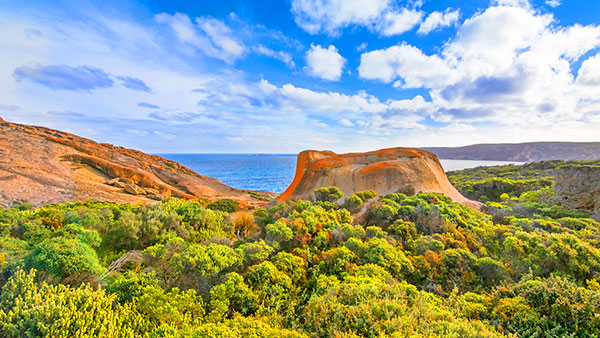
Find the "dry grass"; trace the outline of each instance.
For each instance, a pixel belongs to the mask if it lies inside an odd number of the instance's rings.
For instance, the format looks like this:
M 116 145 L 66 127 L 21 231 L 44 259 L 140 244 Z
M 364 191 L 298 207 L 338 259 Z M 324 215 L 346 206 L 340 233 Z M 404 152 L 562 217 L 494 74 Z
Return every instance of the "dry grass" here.
M 256 228 L 254 217 L 250 212 L 241 212 L 233 217 L 233 222 L 236 234 L 239 239 L 249 234 L 252 230 Z

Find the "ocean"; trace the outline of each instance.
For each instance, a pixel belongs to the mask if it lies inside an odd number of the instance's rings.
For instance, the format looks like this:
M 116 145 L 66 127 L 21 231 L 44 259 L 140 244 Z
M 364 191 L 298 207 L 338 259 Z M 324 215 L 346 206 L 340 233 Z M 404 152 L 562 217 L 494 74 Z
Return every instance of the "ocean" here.
M 259 190 L 280 193 L 286 189 L 293 179 L 296 165 L 296 154 L 156 154 L 165 158 L 178 162 L 200 174 L 216 178 L 225 184 L 238 189 Z M 483 166 L 489 166 L 511 164 L 522 164 L 517 162 L 469 160 L 450 160 L 444 159 L 440 162 L 446 171 L 458 170 Z

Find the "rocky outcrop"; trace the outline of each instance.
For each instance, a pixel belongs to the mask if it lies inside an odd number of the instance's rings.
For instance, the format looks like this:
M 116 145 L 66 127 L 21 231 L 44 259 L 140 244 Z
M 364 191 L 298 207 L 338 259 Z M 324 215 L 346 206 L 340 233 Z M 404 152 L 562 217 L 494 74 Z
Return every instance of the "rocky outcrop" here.
M 168 196 L 190 199 L 195 198 L 207 198 L 213 200 L 224 198 L 230 198 L 240 202 L 241 206 L 257 206 L 266 203 L 246 192 L 229 187 L 216 179 L 200 175 L 177 163 L 163 158 L 138 151 L 96 142 L 67 133 L 47 128 L 10 123 L 0 119 L 0 206 L 7 206 L 20 199 L 35 205 L 73 201 L 98 200 L 136 203 L 144 203 L 161 199 Z
M 461 195 L 450 183 L 438 159 L 433 153 L 424 150 L 407 148 L 392 148 L 363 153 L 336 154 L 330 151 L 320 151 L 310 150 L 301 152 L 298 156 L 296 174 L 294 180 L 284 193 L 278 198 L 278 202 L 301 199 L 314 199 L 313 191 L 321 187 L 336 186 L 347 196 L 359 191 L 373 190 L 379 194 L 384 194 L 405 191 L 411 186 L 417 192 L 436 192 L 445 194 L 457 202 L 480 209 L 480 203 L 468 199 Z
M 553 188 L 556 200 L 560 204 L 570 209 L 582 210 L 598 214 L 600 213 L 600 166 L 588 165 L 566 165 L 555 170 L 554 171 L 555 182 Z

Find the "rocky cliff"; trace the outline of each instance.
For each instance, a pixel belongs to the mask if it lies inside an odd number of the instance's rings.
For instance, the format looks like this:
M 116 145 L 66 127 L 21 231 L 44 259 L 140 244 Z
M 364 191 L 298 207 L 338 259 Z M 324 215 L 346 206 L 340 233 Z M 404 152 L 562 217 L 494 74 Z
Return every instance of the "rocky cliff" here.
M 302 152 L 298 155 L 296 172 L 294 180 L 284 193 L 277 199 L 279 203 L 287 200 L 310 199 L 314 196 L 313 191 L 321 187 L 336 186 L 347 196 L 359 191 L 372 190 L 381 195 L 405 190 L 411 186 L 418 192 L 434 192 L 443 193 L 456 201 L 477 208 L 481 207 L 479 203 L 468 199 L 461 195 L 450 183 L 438 159 L 433 153 L 424 150 L 407 148 L 393 148 L 364 153 L 336 154 L 330 151 L 320 151 L 310 150 Z
M 67 133 L 42 127 L 24 125 L 6 122 L 0 118 L 0 205 L 7 206 L 17 200 L 22 200 L 34 205 L 72 201 L 99 200 L 136 203 L 144 203 L 170 196 L 182 198 L 207 198 L 213 200 L 224 198 L 230 198 L 238 201 L 244 206 L 257 206 L 265 203 L 247 193 L 227 186 L 216 179 L 200 175 L 175 162 L 134 150 L 96 142 Z

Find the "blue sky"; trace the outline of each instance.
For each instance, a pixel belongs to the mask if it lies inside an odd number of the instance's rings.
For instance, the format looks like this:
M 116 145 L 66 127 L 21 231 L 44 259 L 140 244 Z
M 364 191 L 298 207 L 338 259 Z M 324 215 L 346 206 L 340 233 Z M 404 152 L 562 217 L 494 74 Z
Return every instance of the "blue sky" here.
M 98 140 L 150 152 L 209 153 L 293 153 L 306 149 L 330 149 L 338 152 L 361 151 L 398 146 L 458 146 L 466 144 L 538 141 L 600 141 L 600 1 L 573 0 L 477 0 L 467 1 L 419 0 L 397 1 L 390 0 L 182 1 L 0 1 L 0 116 L 9 121 L 48 126 Z

